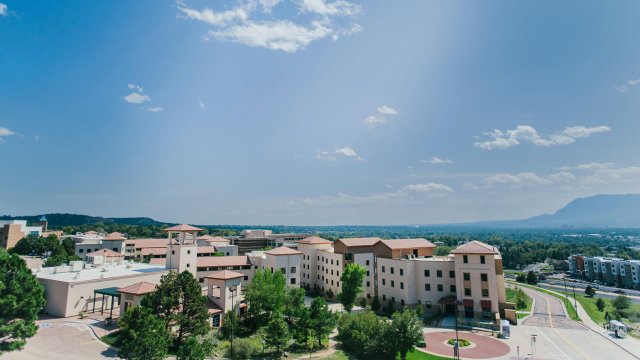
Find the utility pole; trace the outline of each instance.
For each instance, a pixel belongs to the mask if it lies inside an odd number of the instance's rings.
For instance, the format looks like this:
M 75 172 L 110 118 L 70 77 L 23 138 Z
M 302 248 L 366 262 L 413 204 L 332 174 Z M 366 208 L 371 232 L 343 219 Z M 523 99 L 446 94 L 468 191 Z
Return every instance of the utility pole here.
M 576 313 L 577 316 L 577 304 L 576 299 L 575 286 L 572 286 L 574 299 L 574 306 Z
M 563 277 L 564 286 L 565 292 L 565 297 L 568 297 L 566 283 L 566 278 Z
M 231 345 L 230 343 L 231 357 L 233 360 L 234 356 L 234 323 L 237 319 L 237 315 L 235 311 L 234 302 L 234 296 L 237 290 L 237 286 L 232 286 L 228 288 L 231 293 L 231 302 L 233 314 L 233 319 L 231 325 Z
M 459 349 L 458 325 L 458 309 L 459 301 L 455 300 L 455 325 L 456 341 L 454 345 L 454 360 L 460 360 Z

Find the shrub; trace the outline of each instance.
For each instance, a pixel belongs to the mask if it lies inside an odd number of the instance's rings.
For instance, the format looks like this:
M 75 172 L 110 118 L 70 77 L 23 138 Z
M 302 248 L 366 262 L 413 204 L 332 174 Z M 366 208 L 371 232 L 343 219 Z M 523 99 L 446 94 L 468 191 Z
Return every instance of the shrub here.
M 238 338 L 234 340 L 234 350 L 233 359 L 248 359 L 259 352 L 259 350 L 255 343 L 249 338 Z M 229 358 L 231 355 L 229 352 Z
M 471 345 L 471 343 L 469 340 L 463 339 L 458 339 L 458 343 L 460 347 L 466 347 Z M 450 345 L 453 346 L 455 343 L 456 339 L 450 339 L 446 342 Z

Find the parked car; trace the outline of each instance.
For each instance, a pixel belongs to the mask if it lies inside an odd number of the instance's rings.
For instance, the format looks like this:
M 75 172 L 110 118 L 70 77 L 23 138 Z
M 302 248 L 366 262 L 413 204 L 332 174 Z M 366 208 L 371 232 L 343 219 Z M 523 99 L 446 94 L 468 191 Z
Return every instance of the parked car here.
M 621 294 L 625 294 L 625 291 L 618 289 L 619 290 L 615 290 L 614 293 Z

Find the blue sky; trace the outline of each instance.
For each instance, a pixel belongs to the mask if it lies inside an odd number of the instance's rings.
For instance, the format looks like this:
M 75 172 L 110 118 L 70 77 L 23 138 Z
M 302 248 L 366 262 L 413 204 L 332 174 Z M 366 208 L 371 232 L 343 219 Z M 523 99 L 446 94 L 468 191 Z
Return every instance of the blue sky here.
M 573 199 L 598 193 L 640 193 L 640 120 L 640 27 L 638 2 L 485 2 L 297 0 L 179 1 L 54 1 L 0 0 L 0 155 L 4 158 L 0 178 L 0 214 L 67 212 L 106 216 L 150 216 L 160 220 L 207 224 L 423 224 L 522 218 L 556 210 Z

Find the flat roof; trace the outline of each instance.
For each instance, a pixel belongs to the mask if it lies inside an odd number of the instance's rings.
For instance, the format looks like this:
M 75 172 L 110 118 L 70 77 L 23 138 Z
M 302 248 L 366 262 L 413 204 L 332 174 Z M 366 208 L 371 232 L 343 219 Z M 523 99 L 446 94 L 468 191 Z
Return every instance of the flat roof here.
M 39 279 L 48 279 L 62 282 L 73 283 L 109 279 L 128 276 L 143 275 L 156 272 L 166 271 L 165 266 L 161 266 L 143 263 L 128 263 L 126 264 L 119 264 L 113 265 L 109 264 L 93 268 L 73 272 L 47 273 L 40 271 L 34 275 Z

